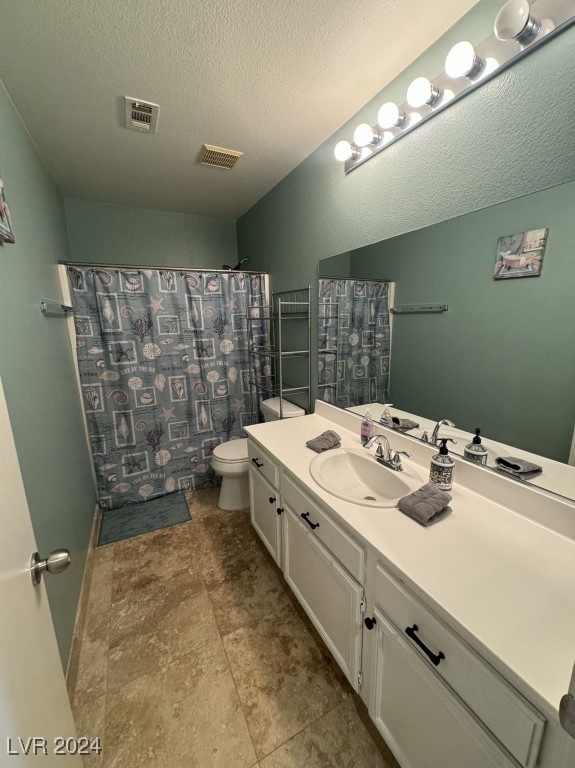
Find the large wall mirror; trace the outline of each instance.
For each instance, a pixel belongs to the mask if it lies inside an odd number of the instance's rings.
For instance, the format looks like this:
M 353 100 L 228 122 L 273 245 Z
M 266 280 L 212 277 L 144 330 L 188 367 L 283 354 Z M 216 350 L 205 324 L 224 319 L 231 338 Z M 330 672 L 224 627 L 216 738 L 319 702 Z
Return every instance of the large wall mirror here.
M 575 421 L 575 181 L 468 214 L 321 261 L 319 265 L 318 360 L 318 397 L 361 414 L 368 404 L 378 403 L 371 415 L 378 420 L 386 400 L 426 424 L 449 418 L 466 436 L 453 447 L 460 454 L 477 426 L 494 455 L 513 451 L 545 459 L 544 471 L 533 483 L 575 500 L 575 457 L 573 447 Z M 410 312 L 414 305 L 447 305 L 447 312 Z M 356 313 L 354 296 L 366 290 L 369 298 Z M 414 430 L 411 434 L 420 438 L 423 431 Z

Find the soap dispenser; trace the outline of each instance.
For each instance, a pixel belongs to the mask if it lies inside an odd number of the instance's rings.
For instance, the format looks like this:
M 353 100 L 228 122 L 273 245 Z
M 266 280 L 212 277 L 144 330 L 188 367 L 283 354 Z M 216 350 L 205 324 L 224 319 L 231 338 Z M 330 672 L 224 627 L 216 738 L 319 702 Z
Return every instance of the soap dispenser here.
M 369 411 L 366 411 L 361 423 L 360 432 L 360 438 L 363 445 L 365 445 L 372 436 L 374 432 L 373 420 L 372 419 Z
M 448 441 L 455 443 L 456 441 L 450 438 L 440 438 L 441 446 L 438 454 L 434 455 L 431 461 L 430 472 L 430 482 L 435 484 L 441 490 L 451 490 L 453 482 L 453 474 L 455 462 L 449 454 L 447 446 Z
M 480 428 L 475 428 L 475 436 L 471 443 L 467 444 L 464 449 L 464 458 L 474 463 L 485 465 L 487 464 L 488 453 L 481 441 L 480 434 Z

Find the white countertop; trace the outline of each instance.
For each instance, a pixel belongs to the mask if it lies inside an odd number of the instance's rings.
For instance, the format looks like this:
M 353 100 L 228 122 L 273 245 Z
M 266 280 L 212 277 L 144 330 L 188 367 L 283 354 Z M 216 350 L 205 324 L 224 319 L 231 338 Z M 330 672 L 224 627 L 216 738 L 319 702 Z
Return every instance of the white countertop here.
M 430 528 L 422 527 L 394 508 L 383 509 L 363 507 L 341 500 L 322 490 L 313 480 L 309 471 L 310 461 L 316 454 L 305 446 L 305 442 L 326 430 L 335 428 L 342 438 L 342 448 L 361 450 L 359 435 L 317 414 L 304 417 L 267 423 L 246 428 L 246 432 L 271 454 L 314 496 L 329 508 L 340 521 L 376 550 L 391 568 L 397 572 L 497 668 L 520 688 L 526 686 L 534 703 L 557 715 L 561 695 L 567 692 L 575 658 L 575 542 L 568 538 L 484 496 L 458 485 L 456 467 L 451 516 Z M 528 490 L 533 496 L 532 504 L 554 502 L 539 497 L 537 491 Z M 511 481 L 504 479 L 505 496 L 509 499 Z M 392 447 L 402 438 L 390 432 Z M 525 487 L 518 490 L 525 507 Z M 565 514 L 565 502 L 557 501 L 562 507 Z

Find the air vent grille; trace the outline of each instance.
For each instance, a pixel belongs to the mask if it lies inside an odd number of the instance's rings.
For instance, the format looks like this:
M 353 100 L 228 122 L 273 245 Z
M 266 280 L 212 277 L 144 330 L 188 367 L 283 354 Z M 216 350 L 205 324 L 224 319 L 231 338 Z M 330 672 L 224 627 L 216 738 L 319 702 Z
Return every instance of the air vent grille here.
M 201 163 L 210 166 L 228 169 L 232 169 L 243 154 L 242 152 L 205 144 L 204 144 L 199 158 Z
M 129 97 L 124 97 L 125 103 L 125 127 L 142 132 L 151 133 L 156 133 L 159 111 L 159 105 Z

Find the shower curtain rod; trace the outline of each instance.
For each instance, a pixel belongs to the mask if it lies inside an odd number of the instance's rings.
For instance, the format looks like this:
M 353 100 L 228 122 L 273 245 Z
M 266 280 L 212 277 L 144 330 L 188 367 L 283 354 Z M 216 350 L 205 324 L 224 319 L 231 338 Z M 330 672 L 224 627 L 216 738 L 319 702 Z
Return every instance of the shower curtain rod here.
M 160 266 L 121 264 L 103 264 L 99 263 L 59 260 L 57 264 L 68 266 L 85 267 L 89 267 L 101 269 L 106 269 L 159 270 L 163 270 L 179 272 L 191 272 L 218 273 L 227 274 L 231 272 L 238 272 L 257 275 L 261 274 L 265 275 L 269 273 L 260 271 L 240 270 L 210 269 L 191 267 L 189 268 L 183 267 Z

